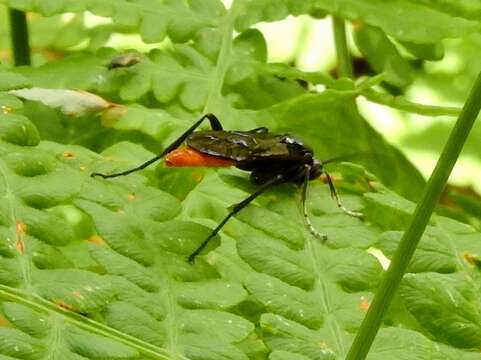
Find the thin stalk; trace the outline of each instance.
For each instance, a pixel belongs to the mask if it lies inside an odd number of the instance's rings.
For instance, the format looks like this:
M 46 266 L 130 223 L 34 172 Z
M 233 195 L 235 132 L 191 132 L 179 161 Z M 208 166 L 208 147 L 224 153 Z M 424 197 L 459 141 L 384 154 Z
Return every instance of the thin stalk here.
M 382 322 L 384 316 L 387 311 L 422 235 L 446 184 L 452 170 L 476 119 L 481 107 L 481 74 L 480 72 L 445 146 L 436 166 L 428 182 L 423 195 L 415 210 L 408 228 L 404 234 L 370 307 L 364 319 L 348 354 L 345 360 L 363 360 L 367 355 Z
M 220 51 L 217 60 L 215 71 L 211 79 L 209 87 L 209 92 L 203 113 L 205 114 L 214 111 L 219 105 L 221 97 L 222 85 L 223 87 L 225 76 L 229 66 L 229 61 L 231 54 L 235 20 L 237 16 L 237 12 L 239 11 L 238 1 L 233 0 L 224 23 L 221 27 L 223 33 Z
M 337 61 L 338 77 L 344 77 L 353 78 L 353 73 L 352 62 L 350 54 L 347 43 L 345 23 L 344 19 L 333 15 L 332 19 L 333 25 L 333 29 L 336 51 L 337 57 Z
M 10 25 L 10 29 L 12 48 L 14 62 L 15 66 L 27 65 L 31 65 L 30 58 L 30 52 L 28 30 L 26 16 L 24 12 L 14 9 L 9 9 Z
M 372 102 L 408 112 L 428 116 L 457 116 L 461 113 L 461 108 L 455 107 L 448 107 L 434 106 L 415 103 L 399 96 L 394 96 L 385 93 L 381 93 L 371 89 L 364 89 L 361 93 L 366 99 Z
M 163 349 L 127 334 L 97 322 L 87 317 L 68 310 L 63 309 L 57 305 L 36 295 L 31 296 L 17 289 L 0 284 L 0 299 L 17 303 L 27 306 L 37 311 L 47 313 L 50 315 L 56 314 L 62 317 L 63 321 L 67 323 L 72 324 L 91 333 L 106 337 L 129 346 L 152 359 L 164 360 L 173 359 L 174 355 Z M 187 360 L 187 358 L 181 356 L 177 359 Z

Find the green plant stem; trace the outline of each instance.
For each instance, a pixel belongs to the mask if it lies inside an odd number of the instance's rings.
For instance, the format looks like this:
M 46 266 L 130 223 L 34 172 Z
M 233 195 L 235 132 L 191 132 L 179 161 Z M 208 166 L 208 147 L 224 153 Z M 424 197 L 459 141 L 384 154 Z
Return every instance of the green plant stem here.
M 27 65 L 31 65 L 30 58 L 30 52 L 28 30 L 26 16 L 24 12 L 14 9 L 9 9 L 10 23 L 10 29 L 12 48 L 13 55 L 14 61 L 15 66 Z
M 231 54 L 235 20 L 237 16 L 238 6 L 238 1 L 233 0 L 227 16 L 226 16 L 225 21 L 221 28 L 223 31 L 221 46 L 217 60 L 215 72 L 210 82 L 209 93 L 203 113 L 214 112 L 222 98 L 221 93 L 224 80 L 226 74 L 229 66 L 229 61 Z
M 446 107 L 425 105 L 411 102 L 404 98 L 397 96 L 393 96 L 389 94 L 381 93 L 371 89 L 364 89 L 361 93 L 366 99 L 372 102 L 387 106 L 404 111 L 421 115 L 432 116 L 457 116 L 461 113 L 461 108 L 453 107 Z
M 293 80 L 300 79 L 305 80 L 309 82 L 313 85 L 317 85 L 321 84 L 331 88 L 335 81 L 329 74 L 317 71 L 309 72 L 300 70 L 282 63 L 270 63 L 266 64 L 258 63 L 256 67 L 260 73 L 266 73 L 270 75 Z
M 437 203 L 446 184 L 452 170 L 481 108 L 481 72 L 474 85 L 445 146 L 436 166 L 429 180 L 422 197 L 415 210 L 410 224 L 403 236 L 370 307 L 364 319 L 348 354 L 345 360 L 360 360 L 365 359 L 382 322 L 384 316 L 400 283 L 410 261 Z
M 336 51 L 337 57 L 337 61 L 338 77 L 346 77 L 353 78 L 353 73 L 352 62 L 347 43 L 345 23 L 344 19 L 336 16 L 332 16 L 333 25 L 333 29 Z

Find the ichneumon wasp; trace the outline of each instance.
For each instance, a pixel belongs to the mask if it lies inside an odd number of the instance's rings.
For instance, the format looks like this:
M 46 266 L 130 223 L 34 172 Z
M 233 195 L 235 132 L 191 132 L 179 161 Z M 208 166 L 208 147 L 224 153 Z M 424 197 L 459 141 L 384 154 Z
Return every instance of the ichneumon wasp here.
M 259 188 L 242 201 L 234 205 L 228 214 L 188 258 L 191 263 L 208 243 L 221 229 L 231 217 L 240 211 L 261 194 L 273 186 L 289 182 L 302 186 L 301 199 L 305 224 L 310 233 L 323 241 L 327 240 L 327 235 L 318 233 L 311 224 L 307 213 L 306 198 L 308 181 L 319 178 L 321 174 L 325 175 L 333 198 L 345 214 L 356 217 L 362 217 L 361 213 L 348 210 L 342 205 L 330 175 L 324 170 L 323 165 L 332 160 L 322 162 L 314 158 L 313 151 L 306 146 L 299 140 L 287 134 L 271 134 L 265 126 L 247 131 L 225 131 L 216 116 L 212 114 L 206 114 L 197 121 L 159 155 L 134 168 L 121 172 L 112 174 L 92 173 L 92 177 L 112 178 L 126 175 L 143 169 L 155 162 L 165 157 L 166 165 L 174 167 L 191 166 L 220 167 L 234 166 L 240 169 L 250 172 L 250 181 Z M 209 122 L 212 130 L 206 131 L 195 131 L 206 118 Z M 186 147 L 179 147 L 186 141 Z

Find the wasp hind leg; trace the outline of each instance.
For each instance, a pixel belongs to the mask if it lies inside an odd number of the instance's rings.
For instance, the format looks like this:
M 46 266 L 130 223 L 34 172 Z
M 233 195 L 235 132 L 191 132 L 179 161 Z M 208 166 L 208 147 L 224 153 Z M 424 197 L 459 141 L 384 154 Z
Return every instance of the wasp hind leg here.
M 256 198 L 268 189 L 275 185 L 282 183 L 284 180 L 284 176 L 279 174 L 275 176 L 265 183 L 252 194 L 242 201 L 234 205 L 228 214 L 217 226 L 211 233 L 200 245 L 196 250 L 189 255 L 188 261 L 192 263 L 195 259 L 198 254 L 206 247 L 209 242 L 222 228 L 232 216 L 236 214 L 244 208 Z
M 97 173 L 95 172 L 91 174 L 91 177 L 101 177 L 105 179 L 128 175 L 129 174 L 143 169 L 163 158 L 166 155 L 177 148 L 185 141 L 187 137 L 197 129 L 205 119 L 209 120 L 212 130 L 221 130 L 223 129 L 221 124 L 217 117 L 213 114 L 210 113 L 203 116 L 197 121 L 187 130 L 181 135 L 172 143 L 160 154 L 136 167 L 122 172 L 110 174 Z

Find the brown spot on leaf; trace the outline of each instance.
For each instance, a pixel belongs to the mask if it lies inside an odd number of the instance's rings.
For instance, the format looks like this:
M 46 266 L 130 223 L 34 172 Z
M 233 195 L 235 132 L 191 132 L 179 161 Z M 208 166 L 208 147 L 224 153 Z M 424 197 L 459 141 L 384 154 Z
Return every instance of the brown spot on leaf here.
M 11 113 L 13 110 L 14 109 L 8 106 L 3 105 L 0 107 L 3 113 L 6 114 Z
M 27 232 L 27 225 L 23 222 L 21 220 L 17 220 L 16 223 L 16 227 L 17 239 L 15 243 L 15 246 L 18 252 L 23 255 L 25 252 L 25 244 L 23 238 L 23 237 Z
M 136 198 L 135 194 L 128 194 L 127 197 L 129 201 L 132 201 L 136 199 Z
M 77 290 L 75 291 L 72 292 L 72 293 L 76 298 L 83 299 L 85 298 L 81 292 Z
M 12 327 L 12 325 L 8 320 L 8 319 L 3 316 L 0 315 L 0 327 Z
M 193 172 L 192 175 L 193 180 L 199 183 L 200 182 L 202 181 L 203 177 L 204 177 L 202 173 L 197 172 Z
M 102 126 L 107 127 L 113 127 L 118 120 L 122 117 L 126 116 L 128 112 L 128 107 L 124 105 L 112 103 L 109 103 L 109 104 L 108 108 L 103 111 L 102 110 L 101 118 L 101 122 Z
M 79 168 L 81 171 L 85 171 L 87 168 L 87 166 L 85 165 L 80 165 Z
M 97 245 L 106 245 L 106 243 L 103 238 L 98 235 L 93 235 L 87 239 L 87 242 Z
M 364 26 L 364 22 L 360 20 L 355 20 L 351 22 L 354 29 L 355 30 L 359 30 Z
M 26 234 L 27 232 L 27 225 L 23 222 L 21 220 L 17 220 L 16 223 L 16 229 L 17 235 L 22 236 Z
M 363 296 L 361 296 L 359 306 L 360 311 L 361 310 L 366 311 L 368 310 L 370 306 L 370 301 L 369 303 L 368 299 Z
M 63 158 L 67 159 L 71 159 L 75 158 L 75 154 L 73 152 L 69 151 L 64 151 L 62 155 Z
M 75 311 L 74 307 L 71 305 L 67 303 L 63 300 L 59 299 L 56 299 L 52 301 L 60 308 L 64 310 L 71 311 Z
M 470 265 L 474 267 L 476 266 L 480 266 L 481 265 L 481 261 L 480 260 L 477 256 L 468 252 L 464 252 L 462 255 L 466 262 Z
M 463 255 L 463 257 L 469 264 L 474 265 L 474 259 L 473 255 L 469 254 L 471 253 L 464 252 Z
M 22 239 L 18 239 L 15 244 L 15 246 L 18 252 L 22 255 L 25 253 L 25 245 L 23 240 Z

